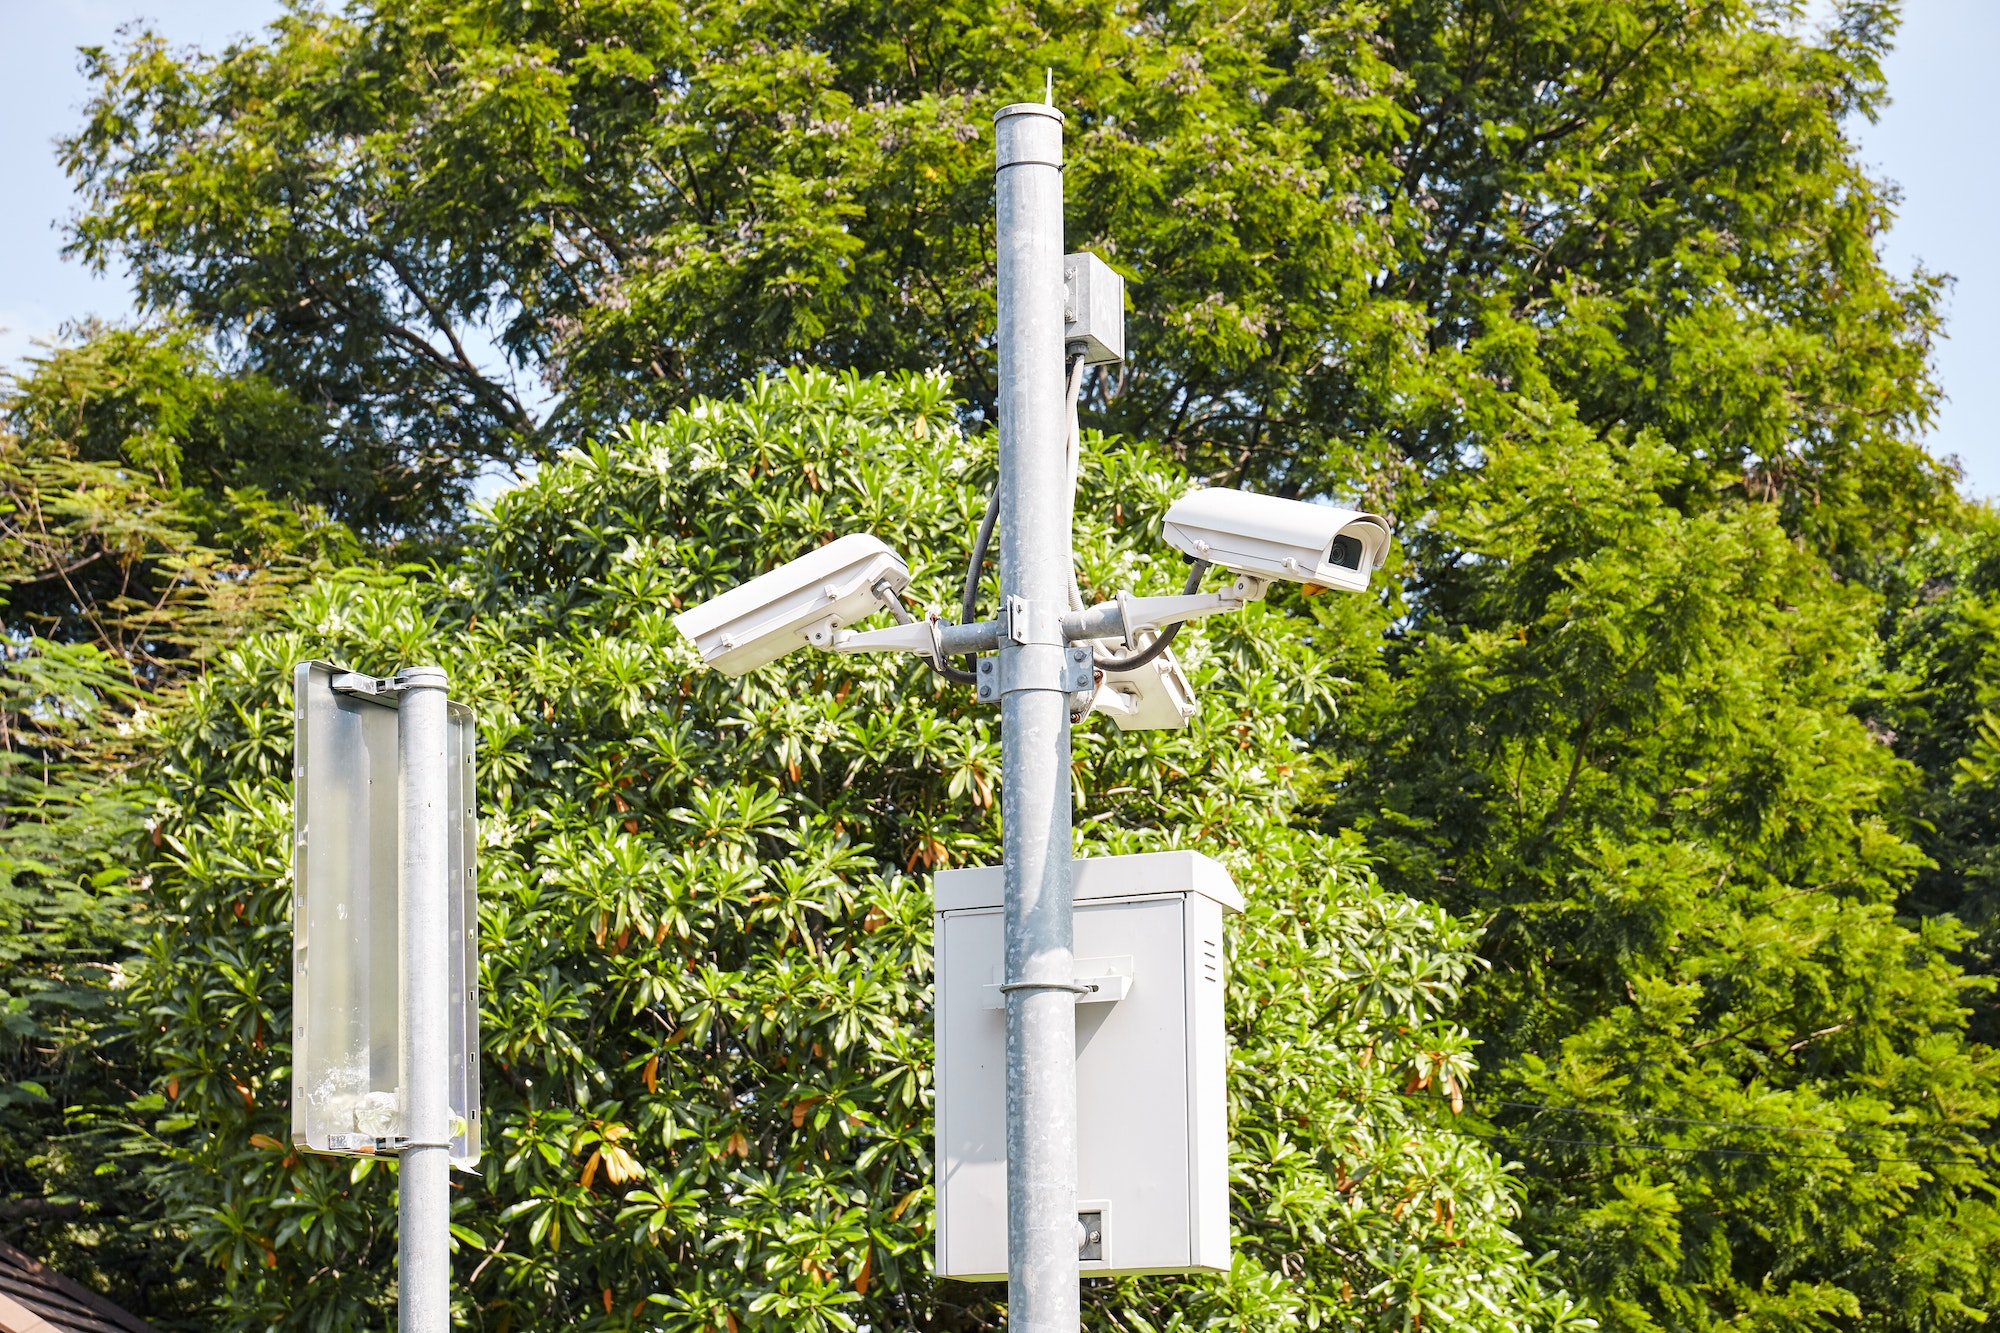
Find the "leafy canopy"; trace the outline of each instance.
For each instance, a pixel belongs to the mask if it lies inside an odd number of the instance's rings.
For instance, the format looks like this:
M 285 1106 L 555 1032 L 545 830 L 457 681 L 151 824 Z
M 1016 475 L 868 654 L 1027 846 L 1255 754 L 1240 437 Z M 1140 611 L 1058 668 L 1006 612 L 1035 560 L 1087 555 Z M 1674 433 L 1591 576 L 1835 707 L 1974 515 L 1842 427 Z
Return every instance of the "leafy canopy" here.
M 1909 898 L 1910 909 L 1925 915 L 1953 915 L 1976 934 L 1965 950 L 1978 973 L 2000 975 L 2000 517 L 1989 508 L 1974 512 L 1959 529 L 1942 531 L 1889 567 L 1882 609 L 1882 668 L 1875 695 L 1864 709 L 1875 731 L 1913 764 L 1918 774 L 1913 805 L 1922 814 L 1913 835 L 1932 862 L 1921 869 Z M 1989 989 L 1974 998 L 1974 1029 L 1988 1045 L 2000 1040 L 2000 1003 Z
M 145 780 L 156 754 L 146 723 L 208 655 L 253 624 L 312 571 L 357 554 L 355 539 L 316 502 L 338 502 L 337 461 L 312 412 L 256 374 L 224 368 L 196 332 L 173 324 L 125 329 L 84 323 L 0 385 L 0 910 L 0 1211 L 15 1238 L 158 1316 L 186 1309 L 191 1285 L 157 1237 L 158 1205 L 118 1160 L 119 1109 L 145 1085 L 134 1056 L 113 1039 L 121 965 L 142 929 L 146 882 L 133 872 L 150 845 L 153 795 Z
M 1335 751 L 1355 756 L 1354 780 L 1324 809 L 1329 824 L 1357 828 L 1384 859 L 1386 883 L 1480 917 L 1490 969 L 1474 983 L 1471 1010 L 1496 1080 L 1485 1110 L 1506 1149 L 1529 1164 L 1528 1235 L 1563 1254 L 1563 1270 L 1620 1328 L 1972 1327 L 1999 1298 L 2000 1219 L 1988 1146 L 2000 1099 L 2000 1057 L 1967 1037 L 1967 1012 L 1991 987 L 1958 966 L 1969 933 L 1949 915 L 1904 915 L 1927 859 L 1903 813 L 1917 776 L 1857 715 L 1873 693 L 1878 597 L 1835 578 L 1756 501 L 1689 514 L 1670 503 L 1688 464 L 1654 438 L 1607 449 L 1573 429 L 1559 448 L 1509 441 L 1438 525 L 1461 552 L 1451 616 L 1422 607 L 1343 719 Z
M 1097 422 L 1166 445 L 1200 471 L 1294 493 L 1365 482 L 1399 513 L 1424 510 L 1428 480 L 1476 464 L 1487 442 L 1464 402 L 1480 386 L 1536 388 L 1607 439 L 1651 430 L 1686 460 L 1679 503 L 1753 490 L 1836 549 L 1909 529 L 1943 494 L 1943 474 L 1909 439 L 1929 411 L 1936 284 L 1891 282 L 1873 253 L 1887 208 L 1840 126 L 1882 98 L 1878 60 L 1896 20 L 1889 0 L 1843 0 L 1823 34 L 1800 33 L 1796 6 L 1743 0 L 1260 0 L 1156 5 L 1100 0 L 1064 4 L 621 0 L 525 5 L 478 0 L 380 0 L 342 11 L 295 10 L 258 37 L 211 55 L 178 55 L 149 35 L 86 54 L 98 97 L 63 153 L 85 203 L 72 240 L 90 262 L 130 266 L 144 301 L 191 315 L 280 385 L 336 414 L 346 438 L 438 488 L 394 499 L 414 516 L 482 466 L 541 456 L 785 364 L 943 371 L 978 413 L 992 409 L 991 111 L 1040 90 L 1049 66 L 1068 117 L 1069 245 L 1098 251 L 1134 279 L 1130 365 L 1092 396 Z

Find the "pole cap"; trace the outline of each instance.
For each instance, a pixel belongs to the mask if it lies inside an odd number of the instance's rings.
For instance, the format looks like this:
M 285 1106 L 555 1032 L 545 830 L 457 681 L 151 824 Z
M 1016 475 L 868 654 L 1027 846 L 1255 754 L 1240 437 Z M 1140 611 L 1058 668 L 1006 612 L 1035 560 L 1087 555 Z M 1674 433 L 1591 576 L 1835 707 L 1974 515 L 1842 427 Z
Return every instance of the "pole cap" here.
M 1062 169 L 1062 133 L 1065 117 L 1056 108 L 1040 103 L 1015 103 L 995 112 L 996 134 L 996 171 L 1018 165 L 1042 165 Z
M 394 679 L 404 688 L 431 688 L 444 689 L 447 685 L 447 674 L 442 668 L 434 666 L 415 666 L 401 668 Z

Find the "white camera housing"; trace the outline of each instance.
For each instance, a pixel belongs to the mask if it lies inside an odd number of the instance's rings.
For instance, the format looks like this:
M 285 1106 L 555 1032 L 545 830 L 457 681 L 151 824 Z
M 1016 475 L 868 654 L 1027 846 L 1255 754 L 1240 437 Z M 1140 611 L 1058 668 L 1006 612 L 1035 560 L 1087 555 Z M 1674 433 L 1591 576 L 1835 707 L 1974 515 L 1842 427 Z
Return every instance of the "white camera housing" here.
M 1183 671 L 1169 649 L 1153 660 L 1129 671 L 1104 673 L 1089 710 L 1107 715 L 1121 732 L 1157 729 L 1184 729 L 1200 707 Z
M 1163 536 L 1167 543 L 1184 553 L 1230 571 L 1268 580 L 1285 580 L 1357 592 L 1366 591 L 1370 575 L 1386 556 L 1391 538 L 1388 521 L 1379 515 L 1221 488 L 1195 490 L 1172 504 L 1164 519 Z
M 904 561 L 876 537 L 852 533 L 676 615 L 674 626 L 696 645 L 706 665 L 731 676 L 742 675 L 810 643 L 829 647 L 835 630 L 867 617 L 884 606 L 873 589 L 884 581 L 897 592 L 907 587 L 911 576 Z

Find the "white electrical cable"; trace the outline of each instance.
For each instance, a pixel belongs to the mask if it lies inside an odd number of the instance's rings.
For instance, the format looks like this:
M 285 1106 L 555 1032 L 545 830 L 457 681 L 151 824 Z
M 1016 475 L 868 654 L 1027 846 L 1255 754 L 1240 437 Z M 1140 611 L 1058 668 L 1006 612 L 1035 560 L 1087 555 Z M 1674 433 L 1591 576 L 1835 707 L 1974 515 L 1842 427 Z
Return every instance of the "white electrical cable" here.
M 1083 355 L 1075 354 L 1069 373 L 1067 391 L 1068 413 L 1068 431 L 1066 453 L 1066 531 L 1073 534 L 1075 515 L 1075 500 L 1080 467 L 1080 424 L 1078 410 L 1081 384 L 1085 366 Z M 1071 612 L 1085 609 L 1076 572 L 1075 554 L 1072 548 L 1068 562 L 1068 594 Z
M 1066 459 L 1068 529 L 1073 535 L 1076 491 L 1080 466 L 1080 425 L 1078 411 L 1081 384 L 1085 363 L 1080 351 L 1073 350 L 1068 379 L 1068 432 Z M 1135 632 L 1123 639 L 1126 656 L 1106 658 L 1096 654 L 1096 645 L 1105 640 L 1092 641 L 1094 661 L 1100 670 L 1134 670 L 1163 654 L 1178 635 L 1182 625 L 1178 622 L 1163 632 L 1156 632 L 1151 640 L 1142 643 Z M 1075 555 L 1072 547 L 1069 558 L 1068 596 L 1072 613 L 1085 609 L 1076 573 Z M 1204 560 L 1194 560 L 1183 595 L 1194 595 L 1210 564 Z

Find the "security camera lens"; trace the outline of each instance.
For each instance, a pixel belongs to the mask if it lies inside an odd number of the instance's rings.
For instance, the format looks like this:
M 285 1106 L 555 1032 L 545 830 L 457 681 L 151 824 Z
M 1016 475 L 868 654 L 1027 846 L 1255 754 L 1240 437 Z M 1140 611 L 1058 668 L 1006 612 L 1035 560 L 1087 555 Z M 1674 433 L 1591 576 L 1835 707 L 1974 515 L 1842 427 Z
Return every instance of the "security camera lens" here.
M 1358 538 L 1342 534 L 1334 539 L 1328 554 L 1328 562 L 1336 566 L 1352 570 L 1361 570 L 1365 547 Z

